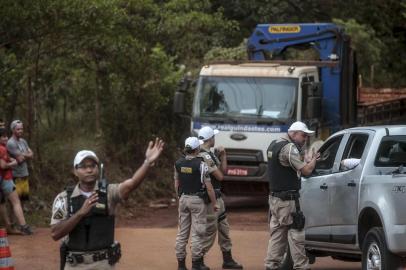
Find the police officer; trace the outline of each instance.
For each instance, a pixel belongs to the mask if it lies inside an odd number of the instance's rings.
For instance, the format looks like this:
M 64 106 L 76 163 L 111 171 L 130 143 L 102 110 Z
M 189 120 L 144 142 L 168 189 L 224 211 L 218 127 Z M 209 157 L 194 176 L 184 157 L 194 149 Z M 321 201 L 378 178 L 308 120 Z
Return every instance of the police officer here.
M 299 191 L 301 187 L 300 175 L 310 175 L 314 168 L 319 154 L 313 153 L 304 160 L 304 152 L 302 150 L 308 138 L 314 131 L 309 130 L 305 124 L 301 122 L 294 122 L 288 130 L 288 134 L 276 141 L 272 142 L 268 149 L 269 183 L 269 188 L 270 192 L 269 201 L 271 218 L 270 219 L 270 237 L 267 254 L 265 261 L 266 270 L 279 269 L 284 254 L 286 250 L 287 243 L 289 243 L 290 252 L 294 263 L 294 269 L 308 269 L 308 259 L 306 255 L 304 246 L 305 236 L 303 228 L 304 224 L 304 218 L 298 214 L 299 222 L 294 222 L 296 214 L 299 213 Z
M 187 270 L 185 264 L 186 252 L 186 248 L 191 228 L 192 230 L 191 248 L 192 256 L 192 270 L 207 270 L 211 269 L 204 265 L 203 260 L 203 248 L 202 241 L 206 231 L 206 217 L 208 207 L 213 211 L 217 211 L 216 197 L 207 172 L 207 166 L 202 159 L 198 157 L 200 145 L 199 140 L 195 137 L 188 137 L 185 142 L 185 147 L 184 151 L 186 155 L 175 162 L 174 185 L 179 198 L 179 223 L 175 249 L 178 262 L 178 270 Z M 208 198 L 210 198 L 210 205 L 208 199 Z
M 144 163 L 138 169 L 130 179 L 118 184 L 100 185 L 99 176 L 99 159 L 94 152 L 87 150 L 79 151 L 74 159 L 74 173 L 78 180 L 78 184 L 57 195 L 53 204 L 51 223 L 52 238 L 56 241 L 64 237 L 63 243 L 67 248 L 67 253 L 60 258 L 62 262 L 66 260 L 65 270 L 88 270 L 92 269 L 103 270 L 113 269 L 120 256 L 120 247 L 114 240 L 114 214 L 117 203 L 127 199 L 130 193 L 140 185 L 149 169 L 160 155 L 165 143 L 157 138 L 154 142 L 150 141 L 146 151 Z
M 223 269 L 243 269 L 243 266 L 237 263 L 233 258 L 231 252 L 232 245 L 229 232 L 230 230 L 226 215 L 225 203 L 222 197 L 221 188 L 221 181 L 223 180 L 227 167 L 226 151 L 223 146 L 219 146 L 214 150 L 219 154 L 220 159 L 210 150 L 215 144 L 215 136 L 219 131 L 207 126 L 200 128 L 198 135 L 202 142 L 200 155 L 208 165 L 211 181 L 215 190 L 216 197 L 220 208 L 218 212 L 214 213 L 209 211 L 208 218 L 208 224 L 204 247 L 206 254 L 213 245 L 216 237 L 216 233 L 218 230 L 218 243 L 223 255 Z

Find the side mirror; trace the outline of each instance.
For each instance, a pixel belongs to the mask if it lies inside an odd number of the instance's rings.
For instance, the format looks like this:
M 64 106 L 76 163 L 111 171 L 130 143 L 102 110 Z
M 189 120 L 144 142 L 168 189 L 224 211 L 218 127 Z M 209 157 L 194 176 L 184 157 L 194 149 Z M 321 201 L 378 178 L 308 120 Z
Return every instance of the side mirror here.
M 306 104 L 307 110 L 307 118 L 312 119 L 317 118 L 321 118 L 322 112 L 322 101 L 321 97 L 308 97 L 307 102 L 307 106 Z
M 176 114 L 181 114 L 185 112 L 185 107 L 184 109 L 185 101 L 185 94 L 184 92 L 176 91 L 175 93 L 173 107 L 173 112 Z
M 317 96 L 321 97 L 322 95 L 322 83 L 320 82 L 303 82 L 302 85 L 302 90 L 305 95 L 309 97 L 313 96 Z
M 321 118 L 322 114 L 322 83 L 320 82 L 303 82 L 302 85 L 303 107 L 304 105 L 303 112 L 303 116 L 308 119 L 310 119 Z
M 187 91 L 190 85 L 190 79 L 186 76 L 185 76 L 179 81 L 177 90 L 175 93 L 173 107 L 173 112 L 176 114 L 183 114 L 185 111 L 185 94 Z

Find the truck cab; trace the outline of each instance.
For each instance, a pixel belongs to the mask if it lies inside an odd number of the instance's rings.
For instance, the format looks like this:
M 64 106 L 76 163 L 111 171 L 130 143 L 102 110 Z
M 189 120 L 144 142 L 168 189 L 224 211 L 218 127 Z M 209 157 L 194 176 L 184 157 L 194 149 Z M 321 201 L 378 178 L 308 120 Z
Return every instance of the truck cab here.
M 225 191 L 237 195 L 255 194 L 262 195 L 267 192 L 267 161 L 266 150 L 271 142 L 287 132 L 289 126 L 293 121 L 311 120 L 315 124 L 319 122 L 321 104 L 316 106 L 311 98 L 321 92 L 317 87 L 319 81 L 318 70 L 313 66 L 294 67 L 273 63 L 241 63 L 237 64 L 225 63 L 218 63 L 202 67 L 194 96 L 192 118 L 192 130 L 196 135 L 201 126 L 210 126 L 221 131 L 216 137 L 216 144 L 226 146 L 228 166 L 225 177 L 224 186 Z

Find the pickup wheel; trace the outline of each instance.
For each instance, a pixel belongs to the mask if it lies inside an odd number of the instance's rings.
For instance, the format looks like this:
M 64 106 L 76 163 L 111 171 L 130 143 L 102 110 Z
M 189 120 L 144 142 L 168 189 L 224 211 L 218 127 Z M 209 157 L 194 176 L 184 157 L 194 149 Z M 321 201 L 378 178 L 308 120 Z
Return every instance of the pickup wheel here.
M 388 250 L 383 229 L 380 227 L 374 227 L 368 231 L 363 245 L 362 254 L 362 270 L 391 270 L 398 269 L 401 264 L 400 258 L 392 253 Z

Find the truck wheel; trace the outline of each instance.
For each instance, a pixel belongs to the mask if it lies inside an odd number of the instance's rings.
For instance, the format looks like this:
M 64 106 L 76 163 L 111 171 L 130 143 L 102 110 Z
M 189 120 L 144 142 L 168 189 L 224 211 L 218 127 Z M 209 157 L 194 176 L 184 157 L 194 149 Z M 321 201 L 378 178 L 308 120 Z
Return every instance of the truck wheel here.
M 400 258 L 392 253 L 388 250 L 383 230 L 381 227 L 374 227 L 368 231 L 363 245 L 362 252 L 362 270 L 391 270 L 398 269 L 401 264 Z
M 293 262 L 290 251 L 289 245 L 287 245 L 286 251 L 283 258 L 281 265 L 279 268 L 281 270 L 293 270 Z

